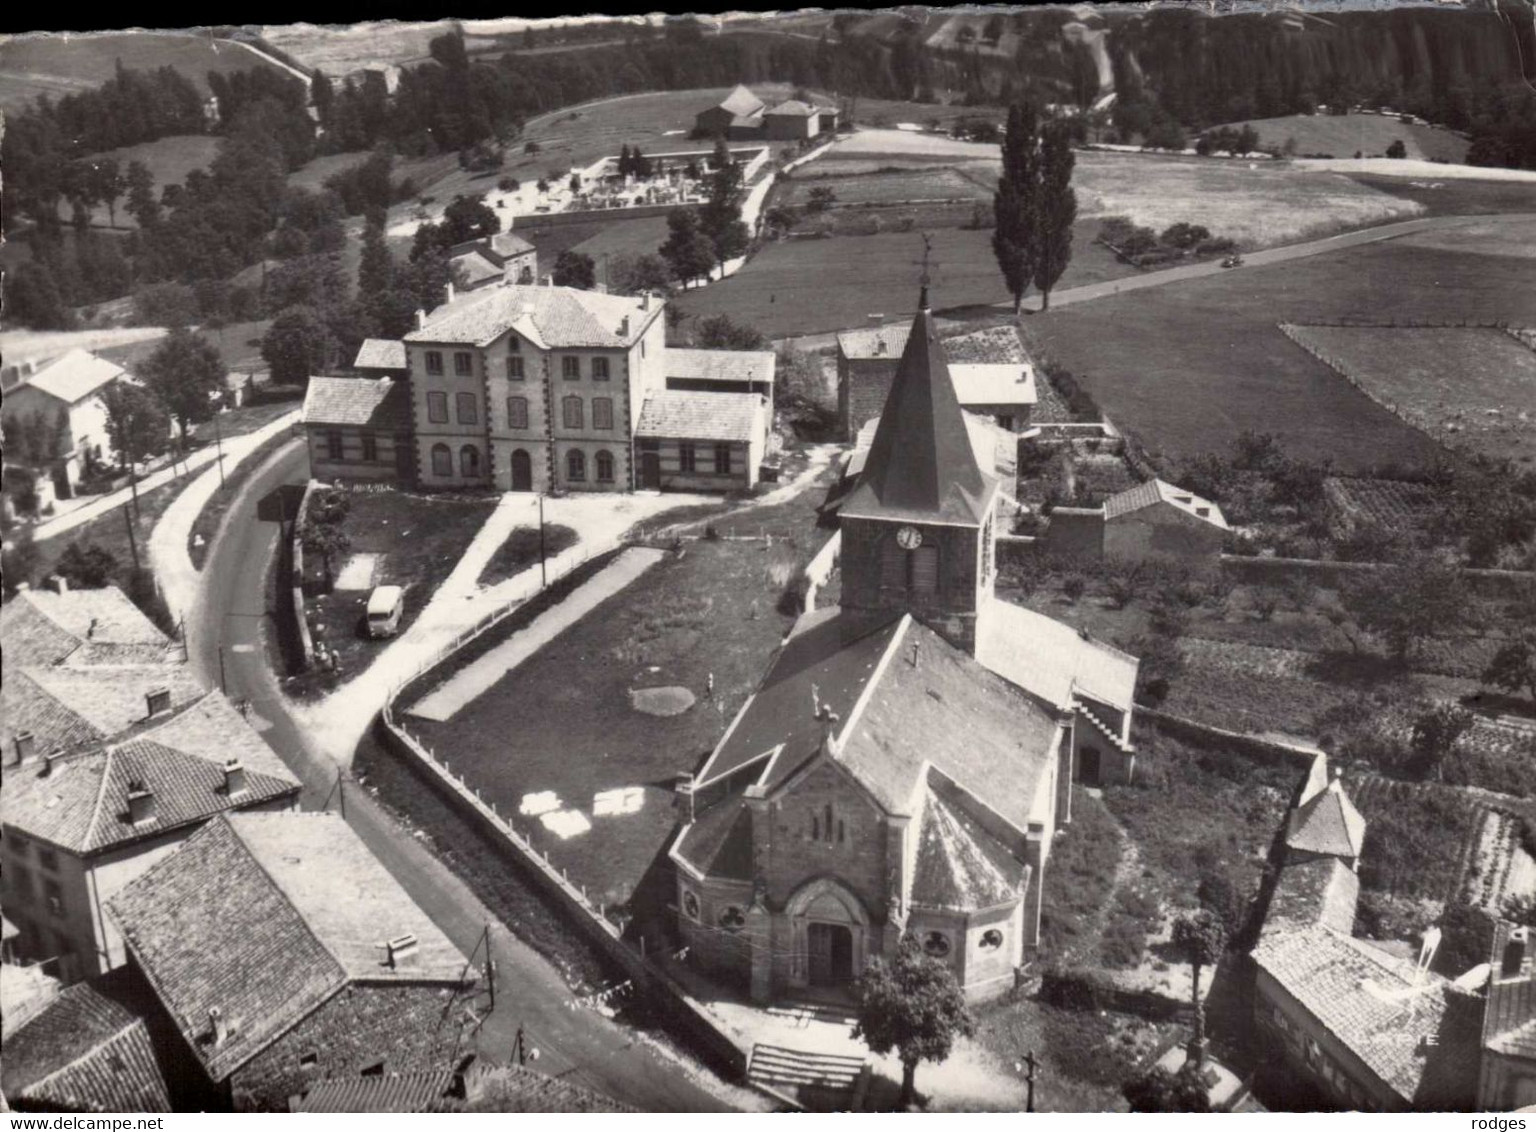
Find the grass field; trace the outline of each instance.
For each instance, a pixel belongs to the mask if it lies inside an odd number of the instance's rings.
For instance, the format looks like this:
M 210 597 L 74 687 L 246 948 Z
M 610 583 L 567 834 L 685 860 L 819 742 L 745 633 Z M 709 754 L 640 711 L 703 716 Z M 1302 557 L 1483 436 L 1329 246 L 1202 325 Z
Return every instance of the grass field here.
M 1450 130 L 1401 122 L 1394 116 L 1358 114 L 1338 115 L 1318 114 L 1252 120 L 1246 123 L 1232 123 L 1232 127 L 1251 126 L 1258 133 L 1261 146 L 1281 148 L 1293 138 L 1297 154 L 1330 154 L 1339 158 L 1350 158 L 1358 151 L 1367 156 L 1383 155 L 1394 140 L 1402 140 L 1409 158 L 1460 162 L 1464 159 L 1469 143 Z
M 264 58 L 230 41 L 201 36 L 137 31 L 131 33 L 17 36 L 0 43 L 0 108 L 14 110 L 43 94 L 55 98 L 93 88 L 111 78 L 119 60 L 125 68 L 143 70 L 173 66 L 206 93 L 206 73 L 272 67 Z
M 1497 457 L 1512 457 L 1528 463 L 1536 458 L 1536 425 L 1531 411 L 1536 405 L 1536 352 L 1500 329 L 1296 326 L 1291 331 L 1304 346 L 1381 403 L 1429 435 Z
M 1279 322 L 1529 319 L 1531 308 L 1527 261 L 1403 246 L 1386 242 L 1265 267 L 1248 267 L 1238 274 L 1208 277 L 1066 307 L 1029 318 L 1028 326 L 1045 352 L 1072 371 L 1116 423 L 1138 435 L 1146 446 L 1173 458 L 1221 449 L 1245 429 L 1273 432 L 1289 451 L 1312 458 L 1331 458 L 1347 473 L 1394 461 L 1420 465 L 1435 460 L 1438 444 L 1375 403 L 1305 351 L 1295 349 L 1276 327 Z
M 210 135 L 186 135 L 167 137 L 94 155 L 91 160 L 116 159 L 125 173 L 131 161 L 140 161 L 149 169 L 155 181 L 155 192 L 157 199 L 166 185 L 184 183 L 188 174 L 194 170 L 206 169 L 216 154 L 220 139 Z M 137 221 L 126 209 L 126 196 L 117 201 L 115 224 L 120 228 L 137 228 Z M 113 220 L 110 211 L 104 204 L 99 204 L 90 211 L 93 226 L 105 227 Z M 61 203 L 60 216 L 68 219 L 71 206 Z
M 991 200 L 993 193 L 951 166 L 941 165 L 928 169 L 908 169 L 887 173 L 876 172 L 864 175 L 823 176 L 818 162 L 811 162 L 803 173 L 786 184 L 782 202 L 797 207 L 804 205 L 812 189 L 819 187 L 831 187 L 836 195 L 838 205 L 891 204 L 915 201 Z
M 1378 191 L 1422 204 L 1429 215 L 1484 215 L 1510 213 L 1526 213 L 1536 210 L 1536 195 L 1529 184 L 1502 181 L 1457 179 L 1435 180 L 1401 176 L 1386 176 L 1353 172 L 1352 179 Z

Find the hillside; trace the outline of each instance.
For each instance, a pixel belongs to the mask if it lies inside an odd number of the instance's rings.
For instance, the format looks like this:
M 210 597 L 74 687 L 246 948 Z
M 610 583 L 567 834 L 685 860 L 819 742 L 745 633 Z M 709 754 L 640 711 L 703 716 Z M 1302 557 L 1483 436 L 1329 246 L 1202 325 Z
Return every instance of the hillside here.
M 1300 155 L 1330 155 L 1337 158 L 1351 158 L 1357 151 L 1364 157 L 1383 155 L 1394 140 L 1403 140 L 1409 159 L 1437 160 L 1460 164 L 1465 158 L 1469 143 L 1451 130 L 1424 125 L 1402 123 L 1397 117 L 1373 114 L 1290 116 L 1231 123 L 1232 127 L 1250 126 L 1259 134 L 1260 146 L 1281 148 L 1294 138 L 1296 153 Z

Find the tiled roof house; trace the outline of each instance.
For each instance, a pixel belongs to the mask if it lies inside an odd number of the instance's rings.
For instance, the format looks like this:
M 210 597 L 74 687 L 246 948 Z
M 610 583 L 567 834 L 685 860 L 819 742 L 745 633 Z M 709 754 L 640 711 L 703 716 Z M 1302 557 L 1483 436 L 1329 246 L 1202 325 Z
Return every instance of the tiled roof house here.
M 763 1001 L 813 988 L 844 986 L 871 956 L 888 953 L 907 932 L 948 964 L 971 997 L 987 997 L 1011 987 L 1015 969 L 1038 938 L 1044 873 L 1055 828 L 1070 817 L 1069 789 L 1081 755 L 1122 748 L 1127 757 L 1136 660 L 1055 623 L 1006 605 L 993 597 L 993 529 L 999 482 L 979 461 L 925 303 L 911 331 L 857 485 L 840 508 L 842 605 L 805 614 L 700 770 L 680 785 L 685 821 L 669 853 L 676 868 L 678 922 L 693 961 Z
M 466 996 L 477 978 L 466 958 L 389 874 L 339 815 L 324 813 L 239 813 L 221 815 L 109 902 L 133 958 L 178 1031 L 185 1053 L 235 1109 L 287 1110 L 288 1100 L 322 1080 L 448 1063 L 459 1045 Z
M 1502 921 L 1497 924 L 1493 942 L 1481 1040 L 1482 1053 L 1477 1106 L 1480 1111 L 1512 1111 L 1536 1104 L 1536 937 L 1531 928 Z
M 397 377 L 335 377 L 311 376 L 303 408 L 303 422 L 307 438 L 312 478 L 328 481 L 412 481 L 415 477 L 409 380 Z

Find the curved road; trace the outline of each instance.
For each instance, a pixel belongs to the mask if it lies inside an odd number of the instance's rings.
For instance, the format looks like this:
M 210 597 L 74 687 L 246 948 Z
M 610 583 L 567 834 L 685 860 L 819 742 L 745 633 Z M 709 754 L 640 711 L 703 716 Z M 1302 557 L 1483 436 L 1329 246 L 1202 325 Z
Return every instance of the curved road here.
M 742 1095 L 697 1066 L 688 1065 L 631 1031 L 590 1010 L 571 1007 L 572 994 L 555 967 L 501 926 L 470 888 L 397 823 L 367 792 L 344 784 L 346 820 L 409 893 L 467 955 L 472 952 L 489 923 L 498 974 L 497 1004 L 480 1035 L 480 1048 L 498 1061 L 508 1058 L 517 1028 L 523 1025 L 542 1054 L 540 1069 L 568 1077 L 645 1111 L 731 1111 L 723 1097 Z M 201 589 L 188 652 L 194 669 L 211 686 L 223 678 L 229 697 L 250 701 L 252 721 L 303 783 L 303 808 L 319 809 L 331 794 L 339 775 L 334 763 L 311 745 L 291 717 L 265 656 L 261 629 L 272 613 L 266 602 L 266 572 L 278 544 L 279 523 L 258 517 L 258 502 L 283 485 L 301 485 L 309 478 L 304 442 L 296 439 L 255 469 L 237 496 L 213 540 L 200 579 Z

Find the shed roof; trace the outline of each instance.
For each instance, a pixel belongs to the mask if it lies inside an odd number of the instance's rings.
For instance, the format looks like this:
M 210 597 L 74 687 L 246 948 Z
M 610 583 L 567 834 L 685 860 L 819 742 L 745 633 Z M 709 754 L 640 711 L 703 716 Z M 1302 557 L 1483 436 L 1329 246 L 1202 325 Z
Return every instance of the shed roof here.
M 411 422 L 410 388 L 408 382 L 387 377 L 380 378 L 315 376 L 310 379 L 303 410 L 305 425 L 362 427 L 389 430 L 407 427 Z
M 467 959 L 407 894 L 339 815 L 324 813 L 239 813 L 219 816 L 118 894 L 108 905 L 138 963 L 209 1078 L 220 1082 L 351 981 L 461 984 Z M 420 947 L 414 964 L 389 967 L 385 941 L 414 934 Z M 213 1044 L 209 1010 L 220 1009 L 229 1029 L 223 1044 Z
M 760 394 L 673 390 L 651 392 L 646 398 L 635 432 L 636 437 L 710 441 L 749 442 L 763 430 L 764 401 Z
M 450 1111 L 457 1106 L 458 1077 L 452 1069 L 426 1069 L 373 1075 L 343 1077 L 317 1082 L 304 1096 L 294 1111 L 308 1113 L 422 1113 Z
M 408 367 L 407 351 L 403 342 L 399 340 L 370 338 L 364 340 L 353 362 L 354 368 L 365 369 L 381 369 L 405 371 Z
M 574 348 L 626 348 L 639 339 L 652 321 L 659 316 L 663 305 L 640 297 L 619 296 L 567 287 L 520 285 L 507 285 L 471 292 L 433 310 L 424 327 L 406 334 L 404 342 L 488 345 L 511 329 L 541 349 Z
M 1038 399 L 1033 366 L 1021 363 L 1002 364 L 982 363 L 950 363 L 948 367 L 955 387 L 957 398 L 962 406 L 1002 405 L 1017 406 L 1034 405 Z
M 455 278 L 460 280 L 465 288 L 472 289 L 494 280 L 504 278 L 504 268 L 477 248 L 455 256 L 449 261 Z
M 717 105 L 737 116 L 753 115 L 763 110 L 765 103 L 746 86 L 739 84 Z
M 1338 857 L 1325 857 L 1286 864 L 1281 870 L 1265 918 L 1265 928 L 1324 926 L 1346 934 L 1352 932 L 1358 904 L 1359 882 L 1357 874 Z
M 791 99 L 780 103 L 764 111 L 766 116 L 802 117 L 809 117 L 820 113 L 819 108 L 799 100 Z
M 761 382 L 771 384 L 775 381 L 776 355 L 771 351 L 755 351 L 667 347 L 665 355 L 665 377 L 672 378 L 740 383 L 744 385 Z
M 1211 501 L 1158 479 L 1153 479 L 1109 497 L 1104 503 L 1106 519 L 1110 521 L 1160 503 L 1166 504 L 1220 528 L 1227 529 L 1228 525 L 1218 505 Z
M 73 405 L 87 398 L 115 380 L 126 375 L 126 370 L 114 363 L 77 348 L 72 348 L 66 353 L 39 370 L 26 381 L 27 386 L 48 394 L 67 404 Z
M 1138 659 L 1046 615 L 994 598 L 977 621 L 976 657 L 982 664 L 1032 694 L 1057 707 L 1070 708 L 1077 693 L 1128 712 L 1133 706 Z
M 850 360 L 900 359 L 905 349 L 912 328 L 905 323 L 861 328 L 840 332 L 836 336 L 839 351 Z

